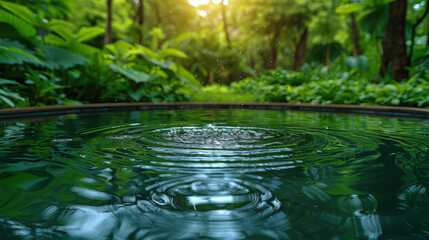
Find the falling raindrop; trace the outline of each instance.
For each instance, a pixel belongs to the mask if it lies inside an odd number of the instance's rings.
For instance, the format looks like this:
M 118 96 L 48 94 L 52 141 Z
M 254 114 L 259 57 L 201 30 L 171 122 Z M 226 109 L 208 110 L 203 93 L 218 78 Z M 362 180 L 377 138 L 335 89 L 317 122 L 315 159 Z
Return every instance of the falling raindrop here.
M 248 10 L 246 13 L 247 14 L 249 14 Z
M 257 27 L 256 30 L 257 31 L 258 31 Z

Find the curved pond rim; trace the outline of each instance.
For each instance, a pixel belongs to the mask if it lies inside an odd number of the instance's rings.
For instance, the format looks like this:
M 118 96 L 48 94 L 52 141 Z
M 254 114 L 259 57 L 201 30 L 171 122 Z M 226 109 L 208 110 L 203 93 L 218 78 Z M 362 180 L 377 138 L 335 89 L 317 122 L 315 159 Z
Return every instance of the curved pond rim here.
M 31 118 L 47 116 L 86 113 L 96 113 L 118 111 L 133 111 L 156 110 L 178 110 L 201 109 L 244 109 L 267 110 L 278 110 L 283 111 L 287 110 L 300 111 L 359 114 L 406 118 L 418 118 L 429 119 L 429 109 L 409 107 L 377 106 L 367 106 L 339 104 L 315 104 L 293 103 L 231 103 L 185 102 L 156 103 L 144 102 L 139 102 L 137 103 L 105 103 L 74 105 L 65 105 L 51 106 L 18 108 L 0 109 L 0 119 L 12 119 Z

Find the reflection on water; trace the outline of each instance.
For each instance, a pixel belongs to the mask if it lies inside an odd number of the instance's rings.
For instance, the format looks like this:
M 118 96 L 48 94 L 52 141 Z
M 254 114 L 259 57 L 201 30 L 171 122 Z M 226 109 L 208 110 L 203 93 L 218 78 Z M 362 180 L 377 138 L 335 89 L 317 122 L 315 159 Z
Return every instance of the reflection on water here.
M 382 119 L 364 116 L 290 112 L 217 110 L 215 116 L 210 111 L 163 111 L 122 113 L 81 116 L 64 116 L 42 121 L 4 122 L 0 127 L 0 239 L 57 239 L 61 238 L 94 239 L 354 239 L 400 238 L 411 234 L 416 238 L 429 238 L 429 198 L 426 190 L 429 177 L 428 142 L 429 123 L 417 120 Z

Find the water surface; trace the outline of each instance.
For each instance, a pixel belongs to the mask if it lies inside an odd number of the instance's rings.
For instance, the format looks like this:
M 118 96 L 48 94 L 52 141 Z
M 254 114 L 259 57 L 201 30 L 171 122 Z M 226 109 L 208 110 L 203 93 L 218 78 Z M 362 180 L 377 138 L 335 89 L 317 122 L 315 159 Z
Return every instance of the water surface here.
M 173 111 L 120 112 L 84 115 L 69 115 L 30 120 L 0 122 L 0 239 L 275 239 L 429 239 L 429 122 L 421 120 L 409 120 L 355 115 L 281 111 L 239 110 L 188 110 Z

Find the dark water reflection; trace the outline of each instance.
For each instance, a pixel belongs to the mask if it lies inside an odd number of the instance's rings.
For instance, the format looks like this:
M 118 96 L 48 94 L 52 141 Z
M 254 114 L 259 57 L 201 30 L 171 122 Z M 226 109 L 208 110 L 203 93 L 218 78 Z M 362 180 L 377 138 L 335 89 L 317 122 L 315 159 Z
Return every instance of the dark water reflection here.
M 194 111 L 162 111 L 60 116 L 42 120 L 0 123 L 0 239 L 294 239 L 399 239 L 404 238 L 429 239 L 429 123 L 425 121 L 350 115 L 335 115 L 316 113 L 257 111 L 198 110 Z

